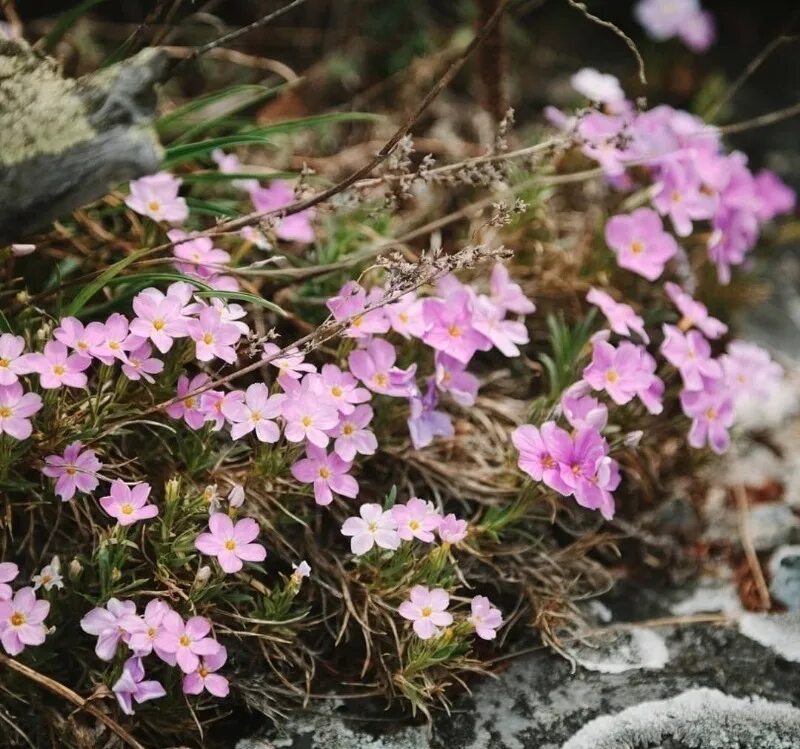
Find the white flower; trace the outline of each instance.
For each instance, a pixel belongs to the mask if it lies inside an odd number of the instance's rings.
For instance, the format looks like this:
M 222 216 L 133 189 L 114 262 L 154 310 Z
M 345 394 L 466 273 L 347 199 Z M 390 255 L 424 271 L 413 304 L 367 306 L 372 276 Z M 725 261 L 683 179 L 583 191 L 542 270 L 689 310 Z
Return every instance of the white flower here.
M 303 559 L 299 564 L 292 563 L 293 573 L 293 577 L 297 579 L 302 579 L 310 576 L 311 572 L 311 568 L 309 564 Z
M 571 77 L 571 85 L 578 92 L 593 102 L 606 103 L 623 100 L 625 96 L 619 81 L 616 77 L 610 74 L 604 74 L 592 68 L 583 68 Z
M 344 523 L 341 530 L 342 534 L 351 537 L 351 549 L 353 553 L 359 556 L 364 554 L 376 544 L 381 548 L 393 550 L 399 547 L 401 539 L 397 531 L 398 524 L 391 511 L 383 511 L 382 507 L 377 504 L 368 503 L 361 505 L 359 512 L 360 517 L 350 517 Z
M 235 484 L 227 495 L 227 499 L 230 507 L 237 508 L 243 505 L 245 498 L 244 488 L 239 484 Z
M 43 568 L 39 574 L 32 577 L 33 587 L 34 591 L 43 586 L 46 591 L 50 591 L 53 587 L 60 589 L 64 587 L 63 577 L 62 577 L 59 557 L 55 554 L 50 563 Z

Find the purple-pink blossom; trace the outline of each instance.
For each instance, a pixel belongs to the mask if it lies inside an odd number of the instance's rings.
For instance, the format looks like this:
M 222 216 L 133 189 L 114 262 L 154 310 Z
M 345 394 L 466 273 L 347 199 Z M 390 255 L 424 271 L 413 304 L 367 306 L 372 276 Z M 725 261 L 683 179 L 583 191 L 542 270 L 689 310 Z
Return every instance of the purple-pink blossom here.
M 435 509 L 431 503 L 416 497 L 412 497 L 404 504 L 395 504 L 392 509 L 392 515 L 397 524 L 397 530 L 401 539 L 406 540 L 418 539 L 426 543 L 434 542 L 434 533 L 437 529 L 441 521 L 441 516 Z
M 352 498 L 357 496 L 359 489 L 358 483 L 349 473 L 353 463 L 344 460 L 334 452 L 328 454 L 325 449 L 309 443 L 306 447 L 306 457 L 299 460 L 291 466 L 291 472 L 294 478 L 300 482 L 313 484 L 315 500 L 318 505 L 327 505 L 331 503 L 333 498 L 333 493 Z
M 268 364 L 279 369 L 279 379 L 287 378 L 292 379 L 300 379 L 306 373 L 312 373 L 316 371 L 316 367 L 312 364 L 304 361 L 304 355 L 300 353 L 297 349 L 290 349 L 278 355 L 281 351 L 280 347 L 273 343 L 266 343 L 263 348 L 263 358 L 269 359 Z
M 667 282 L 664 286 L 665 292 L 681 314 L 682 318 L 678 327 L 685 330 L 690 327 L 697 327 L 708 339 L 715 339 L 720 337 L 728 331 L 728 326 L 710 315 L 705 305 L 695 300 L 679 286 L 671 282 Z
M 17 564 L 12 562 L 2 562 L 0 565 L 0 601 L 9 600 L 13 594 L 12 589 L 9 583 L 15 580 L 19 573 L 19 569 Z
M 434 349 L 442 351 L 465 364 L 469 362 L 477 350 L 488 350 L 493 344 L 485 334 L 476 329 L 472 297 L 465 291 L 458 290 L 446 299 L 429 298 L 424 301 L 423 310 L 423 317 L 428 328 L 423 337 L 423 341 Z
M 405 294 L 396 302 L 386 305 L 383 309 L 391 329 L 407 339 L 414 338 L 422 338 L 427 328 L 423 315 L 423 300 L 417 298 L 416 293 L 410 292 Z
M 182 302 L 177 298 L 168 294 L 164 295 L 154 289 L 147 289 L 135 296 L 132 303 L 133 309 L 137 316 L 130 323 L 130 332 L 144 339 L 149 339 L 161 353 L 165 353 L 171 349 L 175 338 L 186 337 L 188 319 L 184 313 Z
M 125 376 L 132 381 L 136 381 L 143 379 L 149 383 L 153 383 L 154 379 L 152 375 L 161 373 L 164 368 L 164 362 L 158 358 L 152 357 L 152 347 L 146 342 L 127 353 L 126 358 L 121 368 Z
M 391 550 L 397 549 L 401 543 L 401 539 L 397 531 L 398 524 L 392 511 L 384 511 L 380 505 L 372 503 L 365 503 L 359 509 L 359 516 L 353 516 L 346 519 L 341 528 L 341 534 L 350 537 L 351 550 L 353 554 L 360 556 L 366 553 L 375 545 L 381 548 Z
M 120 641 L 127 643 L 130 636 L 123 624 L 136 614 L 136 607 L 133 601 L 124 601 L 111 597 L 105 607 L 97 607 L 88 612 L 80 621 L 81 630 L 98 638 L 95 648 L 95 653 L 101 660 L 108 661 L 113 659 Z
M 350 370 L 365 386 L 374 392 L 387 395 L 398 396 L 409 396 L 416 387 L 413 379 L 416 372 L 416 363 L 405 370 L 398 369 L 395 365 L 397 354 L 393 345 L 383 339 L 375 338 L 370 341 L 365 349 L 361 349 L 351 352 L 348 361 Z
M 398 609 L 398 613 L 404 618 L 413 622 L 413 630 L 420 639 L 427 640 L 439 635 L 441 628 L 449 626 L 453 621 L 452 615 L 446 611 L 449 605 L 449 595 L 444 589 L 440 588 L 429 589 L 427 586 L 416 585 L 411 588 L 408 600 L 402 602 Z
M 287 395 L 281 406 L 281 414 L 285 422 L 284 433 L 287 440 L 291 442 L 300 442 L 305 440 L 320 448 L 325 448 L 329 441 L 328 432 L 336 427 L 339 422 L 339 413 L 336 404 L 324 397 L 324 387 L 316 374 L 305 375 L 298 391 Z
M 158 514 L 159 510 L 157 506 L 147 502 L 151 488 L 149 484 L 141 482 L 131 487 L 118 478 L 112 482 L 109 495 L 103 497 L 98 501 L 107 514 L 116 519 L 121 526 L 126 526 L 138 521 L 153 518 Z
M 314 208 L 309 208 L 285 217 L 279 217 L 275 229 L 276 236 L 281 240 L 305 243 L 310 243 L 314 241 L 314 230 L 311 222 L 314 216 Z M 287 182 L 280 180 L 275 180 L 266 188 L 258 186 L 250 191 L 250 196 L 256 210 L 260 212 L 271 212 L 289 205 L 296 201 L 292 187 Z
M 238 439 L 254 430 L 258 440 L 265 443 L 275 443 L 280 437 L 280 430 L 274 419 L 280 415 L 282 406 L 285 396 L 278 394 L 270 395 L 269 390 L 264 383 L 254 383 L 239 397 L 224 398 L 221 404 L 222 413 L 231 424 L 231 435 L 233 439 Z
M 227 651 L 225 647 L 220 645 L 216 652 L 203 656 L 197 669 L 193 672 L 184 676 L 182 687 L 184 694 L 200 695 L 204 690 L 217 697 L 222 698 L 227 697 L 230 689 L 228 680 L 217 672 L 225 663 L 227 659 Z
M 15 656 L 22 652 L 27 646 L 39 646 L 45 641 L 47 630 L 43 623 L 49 612 L 50 604 L 44 600 L 37 600 L 33 588 L 25 587 L 17 591 L 12 598 L 0 601 L 0 642 L 8 655 Z
M 342 370 L 334 364 L 324 364 L 320 371 L 320 381 L 325 392 L 325 396 L 335 403 L 340 413 L 345 415 L 353 413 L 357 405 L 370 400 L 372 396 L 366 389 L 358 386 L 358 382 L 354 376 L 348 372 Z
M 726 384 L 735 400 L 766 398 L 783 379 L 783 368 L 771 358 L 768 352 L 760 346 L 746 341 L 734 340 L 729 343 L 726 352 L 720 359 Z
M 455 402 L 462 406 L 467 407 L 474 405 L 476 400 L 479 387 L 479 379 L 465 370 L 466 365 L 443 352 L 437 351 L 435 355 L 435 383 L 438 390 L 448 393 Z
M 18 440 L 27 439 L 32 433 L 31 417 L 42 408 L 42 398 L 36 393 L 24 393 L 21 383 L 17 382 L 8 386 L 0 386 L 0 434 L 4 433 Z
M 490 299 L 497 307 L 507 312 L 526 315 L 535 312 L 536 306 L 524 293 L 519 284 L 511 281 L 508 269 L 501 263 L 496 263 L 492 271 L 490 279 Z
M 441 540 L 446 543 L 456 544 L 466 538 L 468 531 L 468 526 L 467 521 L 456 517 L 452 512 L 442 517 L 438 525 L 436 530 Z
M 629 305 L 618 302 L 605 292 L 595 288 L 591 288 L 586 297 L 588 302 L 598 307 L 607 319 L 612 330 L 618 334 L 629 338 L 635 332 L 643 342 L 649 343 L 649 338 L 644 327 L 644 321 Z
M 693 390 L 685 390 L 681 393 L 680 400 L 683 411 L 693 421 L 688 436 L 688 442 L 692 447 L 701 448 L 706 444 L 717 454 L 725 453 L 730 445 L 730 437 L 728 431 L 734 422 L 735 414 L 733 399 L 730 392 L 721 380 L 704 380 L 701 388 Z
M 160 631 L 164 617 L 171 609 L 169 605 L 160 599 L 152 599 L 147 604 L 142 616 L 130 615 L 122 617 L 120 625 L 128 636 L 127 643 L 132 652 L 138 656 L 146 656 L 153 651 L 156 639 Z
M 211 380 L 205 373 L 201 373 L 190 379 L 184 375 L 179 376 L 175 396 L 181 399 L 165 408 L 167 414 L 174 419 L 182 418 L 189 427 L 194 430 L 200 429 L 207 419 L 207 414 L 202 410 L 200 395 L 186 395 L 206 385 Z
M 664 231 L 661 219 L 656 212 L 648 208 L 640 208 L 630 214 L 613 216 L 607 223 L 605 232 L 606 240 L 610 248 L 615 251 L 620 267 L 630 270 L 651 281 L 655 280 L 662 274 L 665 264 L 676 255 L 678 250 L 676 241 L 671 235 Z
M 425 393 L 421 395 L 416 394 L 409 399 L 410 413 L 407 421 L 412 444 L 415 449 L 420 449 L 427 446 L 437 437 L 451 438 L 455 432 L 451 417 L 446 413 L 437 409 L 438 399 L 434 378 L 429 378 Z
M 711 357 L 711 349 L 707 340 L 699 331 L 693 330 L 684 333 L 675 326 L 665 324 L 663 328 L 665 337 L 660 350 L 665 359 L 679 370 L 685 386 L 689 390 L 701 390 L 704 386 L 704 378 L 713 379 L 719 379 L 722 375 L 722 368 L 719 362 Z
M 563 392 L 560 403 L 565 418 L 574 429 L 581 429 L 590 428 L 600 432 L 605 428 L 608 420 L 608 410 L 606 406 L 595 398 L 589 395 L 590 387 L 586 381 L 579 381 Z
M 475 596 L 471 602 L 471 613 L 467 621 L 473 626 L 478 637 L 485 640 L 495 640 L 497 629 L 503 625 L 503 619 L 500 610 L 493 605 L 486 596 Z
M 334 439 L 334 451 L 346 461 L 352 461 L 357 454 L 366 455 L 371 455 L 376 452 L 378 444 L 375 434 L 367 428 L 373 417 L 373 409 L 367 404 L 357 406 L 351 414 L 341 416 L 338 425 L 329 433 Z
M 186 324 L 186 332 L 195 343 L 195 356 L 198 361 L 206 362 L 218 358 L 230 364 L 236 362 L 236 355 L 235 346 L 241 336 L 239 329 L 231 323 L 223 321 L 220 311 L 212 306 L 206 306 L 200 312 L 197 318 L 189 320 Z
M 10 386 L 17 382 L 19 375 L 27 373 L 30 370 L 25 366 L 25 362 L 23 353 L 25 344 L 24 340 L 21 336 L 17 336 L 7 333 L 5 333 L 0 336 L 0 386 Z
M 189 214 L 188 207 L 184 198 L 178 196 L 179 191 L 182 181 L 167 172 L 160 172 L 130 182 L 130 194 L 125 200 L 126 205 L 137 213 L 148 217 L 156 221 L 165 221 L 175 224 L 182 223 L 187 219 Z
M 234 523 L 227 514 L 218 512 L 210 516 L 209 523 L 209 532 L 200 534 L 195 541 L 195 547 L 204 554 L 216 557 L 223 571 L 230 574 L 241 570 L 244 562 L 262 562 L 268 553 L 262 544 L 254 543 L 259 533 L 258 523 L 251 518 L 244 518 Z
M 77 491 L 85 493 L 93 491 L 99 484 L 97 473 L 102 467 L 102 463 L 98 459 L 94 450 L 83 448 L 81 441 L 74 441 L 64 451 L 63 455 L 50 455 L 45 458 L 45 466 L 42 470 L 43 474 L 51 478 L 56 478 L 55 493 L 64 501 L 71 499 Z
M 38 373 L 40 384 L 43 389 L 54 389 L 64 386 L 82 388 L 86 386 L 87 376 L 82 372 L 90 366 L 90 360 L 76 353 L 69 354 L 66 346 L 58 341 L 49 341 L 45 345 L 43 353 L 34 353 L 26 355 L 25 363 L 29 370 Z
M 583 370 L 583 378 L 596 390 L 604 390 L 619 405 L 627 403 L 643 390 L 647 389 L 653 377 L 645 362 L 644 349 L 627 341 L 623 341 L 617 348 L 607 342 L 599 339 L 592 344 L 592 362 Z
M 53 337 L 58 341 L 82 356 L 88 360 L 92 357 L 92 350 L 103 343 L 103 326 L 99 323 L 90 323 L 87 327 L 75 317 L 66 317 L 61 319 L 59 325 L 53 332 Z
M 166 692 L 161 683 L 156 680 L 145 680 L 144 666 L 140 657 L 132 656 L 125 661 L 120 678 L 112 685 L 112 690 L 123 712 L 128 715 L 134 715 L 133 704 L 134 700 L 137 704 L 166 696 Z
M 200 657 L 216 654 L 221 646 L 213 637 L 208 636 L 211 629 L 211 622 L 204 617 L 194 616 L 184 622 L 181 616 L 175 611 L 170 611 L 165 614 L 161 623 L 161 629 L 155 640 L 155 646 L 167 662 L 173 665 L 177 664 L 184 674 L 190 674 L 196 671 L 200 664 Z

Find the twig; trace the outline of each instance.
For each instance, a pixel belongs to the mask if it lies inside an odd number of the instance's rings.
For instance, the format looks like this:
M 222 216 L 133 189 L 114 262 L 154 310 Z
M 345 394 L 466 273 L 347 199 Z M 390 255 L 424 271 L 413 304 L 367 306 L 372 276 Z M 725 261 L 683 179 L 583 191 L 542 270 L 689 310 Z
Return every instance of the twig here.
M 717 128 L 720 133 L 727 134 L 736 133 L 771 125 L 786 119 L 789 119 L 800 114 L 800 101 L 789 107 L 734 124 L 724 126 Z
M 760 54 L 756 56 L 735 81 L 731 85 L 708 114 L 707 122 L 712 123 L 723 107 L 727 102 L 731 100 L 741 87 L 769 57 L 772 53 L 782 45 L 800 39 L 800 35 L 783 35 L 774 39 L 764 48 Z M 790 21 L 789 26 L 793 25 L 800 12 L 794 14 L 794 18 Z
M 269 23 L 302 4 L 307 0 L 292 0 L 291 2 L 271 13 L 258 19 L 250 24 L 230 32 L 204 45 L 197 47 L 191 56 L 176 63 L 169 72 L 171 76 L 183 65 L 190 61 L 198 58 L 216 48 L 221 47 Z
M 129 746 L 135 749 L 146 749 L 134 737 L 112 718 L 108 716 L 72 690 L 51 678 L 46 676 L 8 656 L 0 654 L 0 664 L 18 672 L 29 679 L 92 715 L 103 723 Z
M 732 489 L 736 500 L 738 514 L 739 532 L 744 552 L 753 577 L 763 610 L 769 610 L 771 606 L 771 600 L 769 592 L 757 554 L 749 531 L 748 516 L 749 502 L 744 485 L 738 484 Z
M 617 26 L 611 22 L 601 18 L 591 13 L 585 4 L 576 0 L 566 0 L 570 5 L 581 12 L 586 18 L 595 23 L 609 29 L 624 41 L 634 55 L 638 65 L 638 74 L 640 82 L 644 85 L 647 85 L 644 61 L 634 41 Z

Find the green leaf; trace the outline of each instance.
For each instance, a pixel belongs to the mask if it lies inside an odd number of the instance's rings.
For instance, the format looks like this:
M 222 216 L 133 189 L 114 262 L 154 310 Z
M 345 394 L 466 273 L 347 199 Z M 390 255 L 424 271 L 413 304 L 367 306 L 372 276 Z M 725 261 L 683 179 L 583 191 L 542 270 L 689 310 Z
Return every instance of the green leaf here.
M 288 317 L 288 313 L 276 304 L 257 295 L 251 293 L 238 291 L 211 290 L 197 292 L 196 296 L 203 298 L 207 297 L 238 301 L 259 305 L 264 307 L 284 317 Z
M 0 329 L 5 332 L 11 333 L 12 329 L 10 324 L 5 314 L 0 309 Z

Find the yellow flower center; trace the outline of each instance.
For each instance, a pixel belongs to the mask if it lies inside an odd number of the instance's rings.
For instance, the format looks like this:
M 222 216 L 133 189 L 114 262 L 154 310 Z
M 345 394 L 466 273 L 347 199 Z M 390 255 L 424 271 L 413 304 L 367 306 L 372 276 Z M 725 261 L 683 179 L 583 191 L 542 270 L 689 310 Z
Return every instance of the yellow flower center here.
M 0 358 L 0 368 L 6 368 L 9 366 L 10 362 L 9 360 L 4 358 Z
M 254 423 L 260 421 L 262 418 L 262 414 L 261 412 L 256 410 L 251 412 L 251 419 Z
M 303 417 L 302 417 L 301 421 L 304 427 L 308 428 L 308 427 L 312 426 L 313 422 L 313 418 L 307 415 Z
M 116 341 L 109 341 L 108 345 L 110 349 L 115 351 L 120 349 L 120 343 Z
M 355 431 L 355 426 L 350 423 L 345 423 L 342 427 L 342 434 L 346 436 L 352 435 Z
M 152 200 L 148 203 L 148 210 L 154 213 L 157 212 L 161 209 L 160 203 L 158 201 Z
M 153 627 L 149 627 L 147 631 L 147 635 L 149 639 L 154 640 L 158 633 L 158 632 L 157 628 Z
M 636 240 L 631 245 L 631 249 L 632 253 L 637 254 L 641 254 L 645 248 L 643 242 Z
M 132 515 L 134 512 L 134 507 L 129 503 L 125 503 L 121 506 L 120 511 L 125 515 Z
M 422 617 L 430 617 L 433 612 L 431 608 L 426 606 L 421 609 L 421 613 Z
M 78 340 L 76 343 L 76 348 L 77 348 L 84 351 L 88 350 L 89 346 L 88 342 L 84 340 Z
M 66 372 L 66 368 L 63 366 L 58 364 L 53 366 L 53 373 L 58 376 L 63 376 Z
M 198 669 L 198 673 L 201 678 L 205 678 L 208 674 L 209 672 L 207 668 L 205 666 L 201 665 Z
M 70 465 L 66 467 L 65 471 L 68 475 L 73 476 L 77 473 L 77 470 L 75 466 Z
M 358 316 L 354 318 L 353 319 L 351 325 L 354 327 L 358 328 L 362 325 L 363 321 L 363 316 Z
M 179 639 L 180 646 L 187 647 L 191 644 L 191 641 L 188 635 L 184 634 Z
M 606 379 L 609 383 L 613 383 L 617 381 L 618 379 L 618 375 L 615 370 L 611 369 L 606 374 Z
M 409 522 L 409 528 L 414 531 L 419 529 L 420 528 L 420 524 L 417 520 L 413 519 Z
M 680 192 L 676 190 L 671 192 L 671 199 L 673 203 L 677 203 L 681 202 L 682 198 L 682 196 Z
M 343 392 L 342 388 L 337 385 L 338 386 L 333 386 L 331 389 L 331 393 L 334 397 L 338 398 L 342 396 Z
M 376 533 L 378 529 L 378 523 L 373 521 L 368 523 L 368 531 L 371 533 Z
M 12 418 L 13 413 L 11 408 L 7 406 L 0 406 L 0 418 Z
M 450 337 L 457 338 L 462 335 L 462 329 L 458 326 L 452 325 L 448 327 L 448 333 Z
M 236 542 L 232 539 L 227 539 L 224 544 L 225 548 L 229 551 L 233 551 L 236 547 Z
M 25 615 L 19 612 L 14 612 L 10 618 L 11 625 L 15 627 L 19 627 L 26 623 L 26 619 Z
M 41 577 L 42 584 L 46 586 L 48 583 L 52 582 L 53 578 L 51 575 L 46 574 L 42 574 Z
M 716 419 L 717 415 L 716 409 L 712 408 L 708 408 L 706 412 L 706 416 L 708 420 L 712 420 Z
M 382 373 L 376 373 L 373 378 L 373 382 L 377 385 L 381 387 L 385 387 L 388 383 L 388 378 L 386 374 Z
M 203 335 L 202 339 L 205 344 L 209 345 L 213 343 L 214 339 L 212 334 L 207 332 Z
M 409 318 L 408 314 L 404 312 L 402 312 L 398 314 L 398 318 L 401 322 L 406 323 L 408 322 Z
M 152 322 L 153 327 L 156 331 L 160 331 L 165 327 L 165 323 L 163 319 L 157 319 Z
M 330 475 L 330 470 L 326 467 L 324 466 L 319 468 L 319 476 L 324 479 L 328 479 Z
M 185 408 L 188 409 L 192 409 L 195 407 L 196 401 L 194 397 L 188 397 L 184 400 Z

